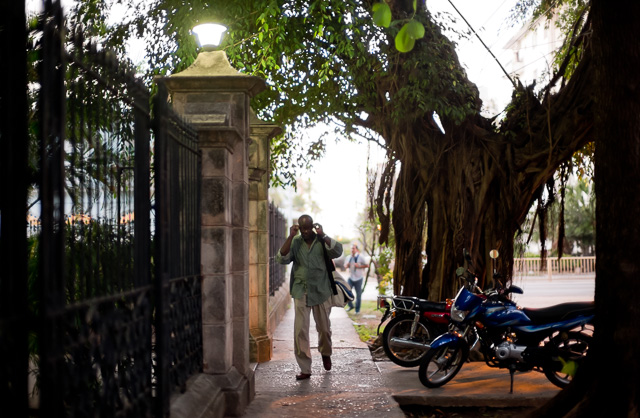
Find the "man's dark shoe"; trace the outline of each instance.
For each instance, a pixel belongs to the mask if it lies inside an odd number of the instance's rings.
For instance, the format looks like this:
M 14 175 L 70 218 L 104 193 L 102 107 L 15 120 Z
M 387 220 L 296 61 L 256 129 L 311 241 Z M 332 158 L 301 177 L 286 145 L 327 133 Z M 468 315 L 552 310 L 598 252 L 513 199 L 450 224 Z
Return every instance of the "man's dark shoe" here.
M 301 373 L 297 375 L 296 376 L 296 380 L 302 380 L 309 379 L 311 376 L 311 374 Z
M 328 371 L 331 370 L 332 365 L 331 358 L 330 356 L 322 356 L 322 358 L 324 369 Z

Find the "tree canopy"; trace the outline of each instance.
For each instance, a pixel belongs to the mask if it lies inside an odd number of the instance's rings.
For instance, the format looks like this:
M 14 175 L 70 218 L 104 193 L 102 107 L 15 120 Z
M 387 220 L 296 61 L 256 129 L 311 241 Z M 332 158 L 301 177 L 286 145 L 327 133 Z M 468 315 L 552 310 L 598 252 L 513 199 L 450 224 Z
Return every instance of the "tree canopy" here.
M 314 138 L 311 148 L 300 148 L 305 129 L 323 122 L 334 127 L 346 138 L 360 136 L 385 146 L 389 162 L 380 177 L 375 205 L 382 228 L 379 241 L 386 242 L 392 223 L 396 239 L 395 291 L 437 299 L 452 296 L 456 286 L 454 269 L 461 260 L 462 247 L 470 250 L 480 271 L 488 264 L 488 249 L 498 248 L 505 256 L 499 268 L 504 275 L 510 277 L 514 238 L 532 205 L 551 184 L 555 170 L 590 140 L 591 110 L 589 57 L 583 46 L 588 39 L 583 10 L 568 39 L 566 52 L 550 85 L 535 92 L 533 86 L 517 85 L 503 121 L 497 121 L 481 116 L 482 103 L 475 85 L 469 81 L 455 51 L 455 43 L 442 34 L 448 21 L 433 17 L 427 3 L 408 0 L 387 0 L 382 7 L 372 0 L 238 0 L 233 2 L 213 0 L 155 0 L 146 7 L 135 9 L 105 37 L 117 43 L 133 33 L 148 39 L 149 75 L 180 71 L 194 61 L 197 51 L 190 30 L 196 23 L 214 20 L 230 28 L 222 46 L 236 69 L 265 78 L 270 89 L 255 98 L 252 105 L 259 115 L 285 127 L 285 134 L 272 142 L 273 185 L 291 183 L 296 168 L 308 164 L 323 153 L 324 137 Z M 102 0 L 91 0 L 81 3 L 78 20 L 99 22 L 107 8 Z M 521 1 L 516 7 L 551 13 L 561 2 Z M 408 34 L 412 33 L 413 47 L 398 45 L 397 39 Z M 421 253 L 426 249 L 430 261 L 422 272 Z M 584 9 L 584 1 L 573 1 L 570 10 Z M 388 8 L 383 19 L 374 18 L 377 11 Z M 438 115 L 445 132 L 438 127 L 434 115 Z

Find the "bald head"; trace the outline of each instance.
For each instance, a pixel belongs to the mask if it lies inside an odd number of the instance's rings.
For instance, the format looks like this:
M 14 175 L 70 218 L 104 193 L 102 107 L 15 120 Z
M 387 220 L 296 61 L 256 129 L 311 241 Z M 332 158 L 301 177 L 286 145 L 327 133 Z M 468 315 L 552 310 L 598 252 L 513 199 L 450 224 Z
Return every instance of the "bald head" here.
M 316 234 L 313 230 L 313 220 L 310 215 L 303 215 L 298 218 L 299 229 L 302 237 L 306 242 L 310 242 L 315 239 Z
M 302 226 L 303 225 L 311 225 L 313 224 L 313 220 L 311 216 L 306 214 L 302 214 L 298 219 L 298 224 Z

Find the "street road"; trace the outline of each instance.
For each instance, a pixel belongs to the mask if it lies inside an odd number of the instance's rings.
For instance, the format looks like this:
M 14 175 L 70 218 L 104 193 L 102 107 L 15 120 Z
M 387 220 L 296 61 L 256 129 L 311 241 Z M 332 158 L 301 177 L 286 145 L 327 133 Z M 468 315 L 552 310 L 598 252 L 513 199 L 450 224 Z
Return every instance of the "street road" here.
M 521 306 L 533 308 L 545 307 L 566 302 L 589 301 L 593 301 L 594 295 L 595 279 L 595 275 L 563 275 L 561 276 L 552 276 L 550 281 L 548 276 L 536 276 L 514 277 L 513 284 L 523 288 L 524 294 L 520 295 L 514 295 L 513 299 Z M 378 293 L 375 279 L 370 278 L 363 292 L 362 300 L 375 300 Z
M 544 307 L 566 302 L 587 301 L 593 301 L 594 297 L 595 279 L 595 275 L 565 275 L 561 276 L 552 276 L 550 280 L 548 276 L 533 277 L 529 276 L 521 277 L 514 277 L 513 284 L 522 288 L 525 293 L 521 295 L 514 295 L 513 299 L 521 306 L 535 308 L 540 307 Z

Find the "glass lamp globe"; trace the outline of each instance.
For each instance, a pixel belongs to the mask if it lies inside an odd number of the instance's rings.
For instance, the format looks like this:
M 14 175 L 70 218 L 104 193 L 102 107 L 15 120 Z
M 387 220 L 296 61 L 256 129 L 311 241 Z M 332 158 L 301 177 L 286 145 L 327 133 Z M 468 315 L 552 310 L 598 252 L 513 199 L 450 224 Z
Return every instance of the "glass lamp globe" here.
M 206 23 L 195 26 L 191 32 L 195 34 L 197 45 L 203 48 L 212 48 L 216 47 L 221 44 L 222 37 L 227 28 L 223 25 L 211 23 Z

